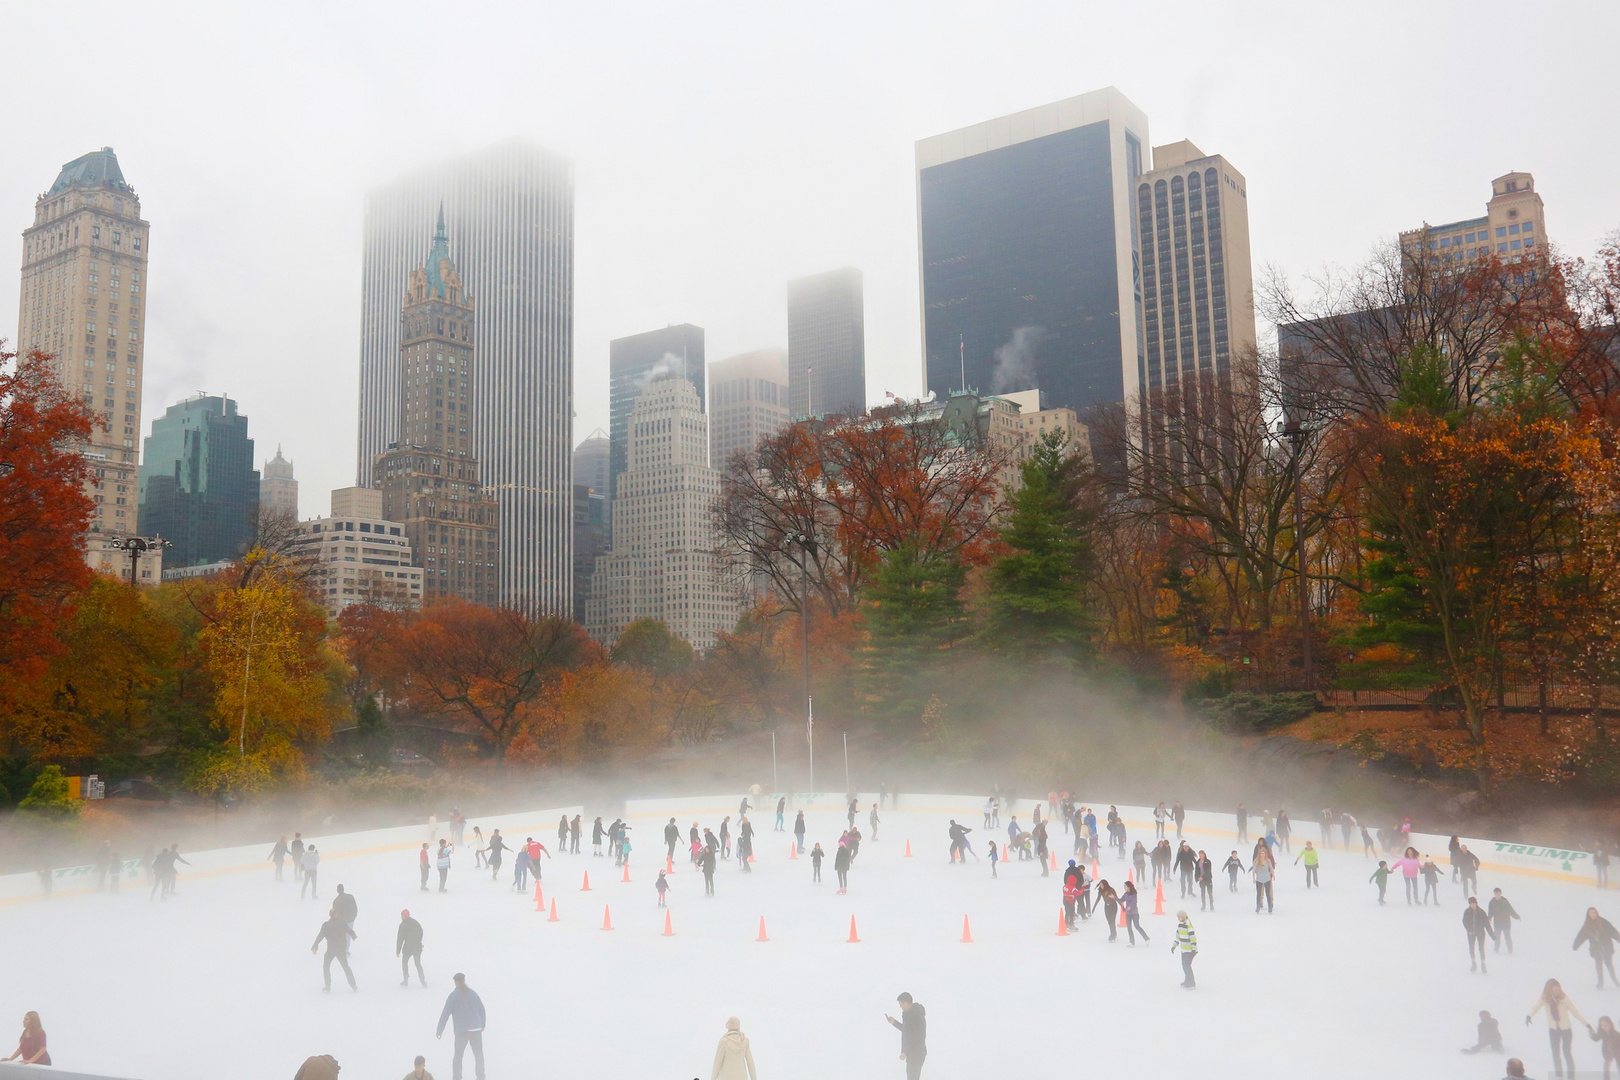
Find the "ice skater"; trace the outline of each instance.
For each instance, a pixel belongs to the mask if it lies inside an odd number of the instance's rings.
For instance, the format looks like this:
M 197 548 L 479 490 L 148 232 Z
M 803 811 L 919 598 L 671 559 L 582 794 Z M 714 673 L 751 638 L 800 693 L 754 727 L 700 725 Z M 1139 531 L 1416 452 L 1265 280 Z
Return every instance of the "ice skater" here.
M 1250 869 L 1250 874 L 1255 883 L 1256 893 L 1256 903 L 1255 912 L 1259 913 L 1263 902 L 1268 913 L 1273 913 L 1273 892 L 1274 864 L 1268 853 L 1256 857 Z
M 1437 883 L 1442 872 L 1431 856 L 1425 855 L 1420 871 L 1424 880 L 1424 887 L 1423 902 L 1426 907 L 1432 895 L 1435 906 L 1440 904 L 1438 894 Z
M 1421 871 L 1421 862 L 1414 847 L 1406 847 L 1401 858 L 1397 860 L 1394 869 L 1400 870 L 1404 883 L 1406 903 L 1411 906 L 1420 904 L 1418 878 Z
M 750 820 L 745 816 L 741 816 L 739 820 L 736 849 L 740 868 L 744 873 L 751 873 L 750 861 L 752 857 L 752 848 L 754 831 Z
M 1376 882 L 1378 889 L 1378 904 L 1383 907 L 1386 903 L 1387 881 L 1393 875 L 1386 861 L 1381 860 L 1376 868 L 1368 879 L 1369 883 Z
M 896 997 L 903 1016 L 899 1020 L 886 1014 L 885 1019 L 895 1028 L 901 1032 L 901 1048 L 900 1059 L 906 1063 L 907 1080 L 919 1080 L 927 1054 L 926 1041 L 926 1011 L 907 991 Z
M 1588 908 L 1585 919 L 1574 941 L 1572 949 L 1578 949 L 1583 942 L 1587 944 L 1597 972 L 1597 986 L 1600 990 L 1604 985 L 1604 973 L 1606 968 L 1612 982 L 1620 986 L 1620 977 L 1616 976 L 1613 961 L 1616 940 L 1620 940 L 1620 935 L 1609 921 L 1600 916 L 1596 908 Z
M 1213 911 L 1215 907 L 1213 889 L 1213 868 L 1212 861 L 1204 850 L 1198 850 L 1195 868 L 1195 879 L 1199 887 L 1200 909 Z
M 1172 954 L 1179 949 L 1184 978 L 1181 988 L 1192 989 L 1197 987 L 1193 972 L 1193 965 L 1198 949 L 1196 934 L 1187 911 L 1178 909 L 1176 937 L 1171 947 Z
M 1073 930 L 1078 927 L 1078 912 L 1079 900 L 1083 887 L 1083 873 L 1074 860 L 1070 860 L 1064 872 L 1062 882 L 1062 896 L 1066 928 Z
M 1297 866 L 1303 859 L 1306 876 L 1306 888 L 1319 887 L 1318 873 L 1319 859 L 1319 853 L 1313 846 L 1311 841 L 1307 840 L 1301 854 L 1294 859 Z
M 824 852 L 818 841 L 814 845 L 810 854 L 813 870 L 813 883 L 821 883 L 821 868 L 824 857 Z
M 1521 918 L 1509 900 L 1504 896 L 1500 888 L 1496 888 L 1487 907 L 1487 911 L 1496 932 L 1496 942 L 1495 951 L 1499 951 L 1504 941 L 1510 956 L 1513 951 L 1511 922 Z
M 491 870 L 491 881 L 498 880 L 503 851 L 507 848 L 498 828 L 493 830 L 488 844 L 486 864 Z M 601 819 L 597 818 L 598 825 Z
M 660 870 L 654 886 L 657 893 L 657 908 L 667 908 L 667 893 L 671 887 L 664 870 Z
M 721 822 L 719 835 L 721 856 L 730 860 L 732 853 L 730 822 L 730 816 L 726 816 Z
M 667 859 L 672 861 L 674 852 L 681 839 L 680 831 L 675 818 L 670 816 L 664 830 L 664 838 L 667 849 Z
M 487 863 L 487 844 L 480 827 L 475 825 L 473 828 L 474 840 L 475 869 L 482 869 Z
M 1478 883 L 1477 876 L 1481 863 L 1479 858 L 1468 849 L 1466 844 L 1460 846 L 1458 857 L 1462 887 L 1465 892 L 1477 891 Z
M 329 993 L 331 988 L 331 966 L 334 960 L 340 965 L 352 990 L 357 990 L 356 980 L 348 962 L 348 942 L 357 937 L 350 924 L 340 917 L 334 907 L 329 912 L 329 917 L 318 931 L 311 948 L 312 955 L 316 953 L 323 941 L 327 947 L 323 965 L 323 992 Z
M 407 988 L 409 981 L 409 966 L 414 962 L 420 984 L 425 988 L 426 984 L 421 959 L 423 944 L 423 929 L 420 923 L 412 917 L 408 908 L 401 911 L 401 920 L 396 933 L 396 954 L 401 960 L 402 980 L 399 986 Z
M 1174 822 L 1176 831 L 1176 838 L 1179 843 L 1183 838 L 1183 833 L 1186 816 L 1186 812 L 1182 802 L 1178 800 L 1172 805 L 1171 816 Z
M 1545 1009 L 1547 1013 L 1548 1037 L 1556 1077 L 1575 1077 L 1575 1068 L 1572 1055 L 1573 1017 L 1589 1028 L 1590 1024 L 1563 990 L 1558 980 L 1550 978 L 1544 985 L 1544 989 L 1525 1018 L 1526 1027 L 1530 1026 L 1535 1015 Z
M 705 883 L 705 896 L 714 897 L 714 875 L 716 867 L 716 852 L 712 844 L 703 848 L 699 864 Z
M 22 1031 L 17 1049 L 4 1061 L 16 1060 L 26 1065 L 52 1066 L 52 1062 L 47 1047 L 47 1037 L 42 1025 L 39 1015 L 36 1011 L 29 1011 L 24 1014 Z
M 998 860 L 998 846 L 993 840 L 989 844 L 988 856 L 993 878 L 998 878 L 997 868 Z
M 1196 866 L 1196 855 L 1190 845 L 1183 841 L 1179 846 L 1174 858 L 1174 867 L 1178 876 L 1182 899 L 1195 892 L 1194 877 Z
M 1599 1019 L 1596 1029 L 1589 1028 L 1590 1039 L 1599 1043 L 1603 1059 L 1603 1072 L 1604 1080 L 1609 1080 L 1611 1065 L 1620 1065 L 1620 1032 L 1610 1017 L 1604 1016 Z
M 1490 924 L 1487 912 L 1478 905 L 1477 897 L 1470 896 L 1462 920 L 1467 935 L 1471 962 L 1471 972 L 1477 969 L 1482 973 L 1487 973 L 1485 940 L 1488 936 L 1494 939 L 1496 935 Z M 1476 943 L 1478 954 L 1477 963 L 1475 959 Z
M 605 833 L 604 825 L 600 816 L 597 816 L 594 820 L 592 830 L 593 857 L 602 857 L 601 847 Z
M 1602 842 L 1595 845 L 1593 856 L 1593 861 L 1596 877 L 1597 885 L 1600 890 L 1606 889 L 1608 878 L 1608 869 L 1610 862 L 1610 856 Z
M 425 1057 L 422 1055 L 417 1055 L 414 1059 L 414 1066 L 411 1072 L 407 1073 L 404 1080 L 433 1080 L 432 1074 L 425 1069 Z
M 295 832 L 294 838 L 288 846 L 288 853 L 294 872 L 295 880 L 302 880 L 302 856 L 306 847 L 300 833 Z
M 1128 880 L 1120 897 L 1120 901 L 1124 908 L 1126 927 L 1129 938 L 1129 943 L 1134 946 L 1136 934 L 1140 934 L 1145 943 L 1150 940 L 1139 920 L 1139 897 L 1135 885 Z
M 418 861 L 419 877 L 419 891 L 429 891 L 429 885 L 432 859 L 428 842 L 423 842 L 420 849 Z
M 778 799 L 775 818 L 774 831 L 785 831 L 785 821 L 786 799 L 784 795 Z
M 1285 810 L 1279 809 L 1273 831 L 1283 847 L 1284 853 L 1291 853 L 1291 822 L 1287 815 Z
M 851 862 L 851 850 L 849 846 L 841 843 L 836 850 L 834 861 L 834 867 L 839 883 L 838 895 L 847 893 L 847 877 Z
M 452 865 L 451 861 L 452 849 L 447 840 L 439 839 L 439 846 L 436 856 L 436 867 L 438 874 L 438 891 L 442 893 L 447 892 L 447 877 Z M 534 867 L 535 875 L 537 881 L 539 876 L 537 862 Z
M 740 1021 L 736 1016 L 726 1020 L 726 1031 L 719 1041 L 713 1065 L 711 1080 L 757 1080 L 757 1074 L 748 1038 L 740 1031 Z
M 1165 838 L 1168 811 L 1164 802 L 1160 801 L 1154 808 L 1152 812 L 1156 840 Z
M 874 842 L 878 840 L 878 831 L 880 823 L 878 803 L 872 803 L 869 817 L 869 822 Z
M 569 831 L 569 844 L 568 853 L 576 855 L 580 853 L 582 815 L 577 814 L 570 820 Z
M 801 809 L 797 813 L 793 829 L 797 853 L 801 855 L 805 853 L 804 841 L 806 829 L 804 813 Z M 876 834 L 874 822 L 874 839 Z
M 283 835 L 274 846 L 267 859 L 273 861 L 275 870 L 274 881 L 283 881 L 283 873 L 284 863 L 290 853 L 286 839 Z
M 1498 1021 L 1487 1010 L 1480 1010 L 1476 1041 L 1474 1046 L 1462 1049 L 1461 1053 L 1473 1055 L 1487 1050 L 1497 1053 L 1505 1053 Z
M 348 925 L 352 928 L 357 920 L 358 908 L 356 899 L 353 894 L 345 891 L 345 887 L 340 883 L 336 888 L 331 910 Z
M 1236 813 L 1237 837 L 1241 843 L 1248 841 L 1248 812 L 1244 803 L 1239 803 Z
M 454 1037 L 453 1080 L 462 1080 L 463 1053 L 470 1046 L 473 1054 L 476 1080 L 485 1080 L 482 1038 L 486 1021 L 485 1009 L 477 993 L 466 985 L 464 973 L 453 974 L 454 988 L 448 996 L 438 1021 L 436 1037 L 441 1039 L 447 1022 L 451 1023 Z
M 303 874 L 303 881 L 300 892 L 300 899 L 303 899 L 306 889 L 311 899 L 318 899 L 318 870 L 321 856 L 313 843 L 307 846 L 301 859 Z
M 1223 869 L 1229 876 L 1229 891 L 1234 893 L 1238 892 L 1238 874 L 1246 871 L 1236 849 L 1232 849 L 1228 859 L 1223 864 Z

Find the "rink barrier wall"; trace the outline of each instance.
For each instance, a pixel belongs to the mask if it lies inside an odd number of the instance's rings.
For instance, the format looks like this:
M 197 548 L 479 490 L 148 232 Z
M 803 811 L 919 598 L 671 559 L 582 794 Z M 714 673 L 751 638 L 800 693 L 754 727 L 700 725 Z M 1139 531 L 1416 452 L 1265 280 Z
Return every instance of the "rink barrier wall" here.
M 54 1067 L 44 1067 L 36 1065 L 24 1065 L 14 1062 L 0 1062 L 0 1080 L 40 1080 L 43 1076 L 47 1080 L 128 1080 L 128 1078 L 117 1078 L 104 1075 L 65 1071 Z
M 1596 869 L 1590 852 L 1473 837 L 1458 837 L 1481 861 L 1481 871 L 1508 873 L 1596 886 Z M 758 834 L 772 832 L 776 799 L 783 793 L 759 794 L 739 792 L 732 796 L 699 796 L 625 801 L 626 820 L 675 817 L 684 832 L 692 817 L 736 815 L 746 793 Z M 951 815 L 980 834 L 985 796 L 902 793 L 885 798 L 879 816 L 890 810 Z M 1258 836 L 1263 807 L 1249 810 L 1248 851 L 1238 844 L 1235 814 L 1187 810 L 1183 833 L 1188 838 L 1220 839 L 1236 847 L 1246 863 Z M 789 794 L 785 817 L 788 830 L 798 809 L 846 813 L 848 796 L 839 792 Z M 1308 839 L 1324 851 L 1344 850 L 1337 820 L 1332 831 L 1333 846 L 1324 847 L 1320 840 L 1320 817 L 1308 816 L 1300 821 L 1291 819 L 1294 856 Z M 1153 836 L 1152 806 L 1116 805 L 1128 831 L 1128 844 Z M 1409 841 L 1421 854 L 1432 855 L 1449 875 L 1449 835 L 1413 832 Z M 1037 799 L 1019 798 L 1010 809 L 1004 797 L 997 843 L 1004 843 L 1010 817 L 1018 816 L 1027 830 Z M 859 808 L 856 824 L 864 826 L 872 804 L 880 800 L 877 792 L 856 792 Z M 1069 858 L 1060 822 L 1049 835 L 1061 863 Z M 1086 801 L 1102 823 L 1111 804 Z M 1359 826 L 1351 836 L 1351 852 L 1360 851 Z M 926 851 L 932 838 L 913 836 L 911 841 Z M 1174 841 L 1174 823 L 1167 821 L 1166 836 Z M 1399 858 L 1400 849 L 1374 858 Z M 941 829 L 940 848 L 948 846 Z M 1038 800 L 1045 816 L 1048 803 Z M 1100 842 L 1106 851 L 1106 836 Z
M 304 836 L 306 844 L 314 843 L 321 855 L 321 871 L 325 871 L 328 861 L 417 848 L 429 835 L 426 821 L 419 824 L 356 832 Z M 271 876 L 275 867 L 267 856 L 274 842 L 181 853 L 192 865 L 180 867 L 179 883 L 260 870 Z M 533 835 L 550 849 L 555 839 L 558 816 L 583 814 L 585 807 L 578 805 L 468 819 L 467 833 L 476 825 L 483 829 L 486 839 L 495 828 L 510 836 L 518 832 Z M 45 900 L 38 871 L 0 876 L 0 907 Z M 57 868 L 52 871 L 52 898 L 95 893 L 95 868 L 94 864 Z M 139 859 L 124 859 L 121 890 L 151 889 Z M 448 820 L 438 822 L 437 838 L 450 838 Z

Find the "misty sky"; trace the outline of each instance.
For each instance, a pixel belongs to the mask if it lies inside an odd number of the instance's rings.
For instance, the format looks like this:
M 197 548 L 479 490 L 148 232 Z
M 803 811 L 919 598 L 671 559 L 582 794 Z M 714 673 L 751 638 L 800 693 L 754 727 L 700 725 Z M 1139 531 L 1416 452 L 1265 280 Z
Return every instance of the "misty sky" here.
M 1494 175 L 1530 170 L 1547 205 L 1549 237 L 1571 254 L 1587 254 L 1620 220 L 1620 152 L 1611 79 L 1620 5 L 1468 3 L 1333 4 L 1083 3 L 518 4 L 91 4 L 2 0 L 0 17 L 9 86 L 0 113 L 0 252 L 0 336 L 15 340 L 22 230 L 64 161 L 111 144 L 152 225 L 144 419 L 199 388 L 239 398 L 263 460 L 280 442 L 297 465 L 303 514 L 325 513 L 328 489 L 354 482 L 362 193 L 408 169 L 517 134 L 567 154 L 576 164 L 575 442 L 606 421 L 608 339 L 684 320 L 705 326 L 710 360 L 785 340 L 785 280 L 845 264 L 865 271 L 869 396 L 921 389 L 913 155 L 914 139 L 1111 84 L 1146 111 L 1154 144 L 1189 138 L 1247 174 L 1256 275 L 1269 263 L 1295 275 L 1364 258 L 1373 244 L 1407 226 L 1480 215 Z

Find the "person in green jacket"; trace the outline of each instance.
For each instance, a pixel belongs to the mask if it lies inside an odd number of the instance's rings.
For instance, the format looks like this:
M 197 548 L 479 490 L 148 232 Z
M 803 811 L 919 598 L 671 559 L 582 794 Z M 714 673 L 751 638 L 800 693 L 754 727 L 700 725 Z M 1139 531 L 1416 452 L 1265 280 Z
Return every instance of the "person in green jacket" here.
M 1311 841 L 1307 840 L 1300 856 L 1296 857 L 1295 866 L 1303 860 L 1306 872 L 1306 888 L 1319 887 L 1318 871 L 1319 861 L 1319 852 L 1314 847 Z
M 1192 966 L 1198 950 L 1196 934 L 1187 911 L 1180 909 L 1177 913 L 1178 922 L 1175 939 L 1171 947 L 1172 954 L 1180 949 L 1182 967 L 1184 974 L 1182 988 L 1191 989 L 1196 987 Z
M 1369 882 L 1376 882 L 1379 894 L 1378 903 L 1383 906 L 1386 902 L 1385 896 L 1387 887 L 1387 882 L 1391 874 L 1387 861 L 1381 860 L 1377 868 L 1369 878 Z

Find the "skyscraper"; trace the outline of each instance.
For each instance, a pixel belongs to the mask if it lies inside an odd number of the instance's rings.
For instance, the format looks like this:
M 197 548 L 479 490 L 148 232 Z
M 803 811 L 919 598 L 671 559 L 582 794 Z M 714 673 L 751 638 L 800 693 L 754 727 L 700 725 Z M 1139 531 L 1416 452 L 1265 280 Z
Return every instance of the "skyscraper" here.
M 773 433 L 789 421 L 789 377 L 787 356 L 781 348 L 766 348 L 711 363 L 708 370 L 710 397 L 710 465 L 723 474 L 733 453 L 752 451 L 761 439 Z
M 148 536 L 161 536 L 173 545 L 164 561 L 166 566 L 179 567 L 230 560 L 245 553 L 258 525 L 260 501 L 260 474 L 254 468 L 254 442 L 248 435 L 248 418 L 238 413 L 237 402 L 226 397 L 197 394 L 169 407 L 162 417 L 155 418 L 145 444 L 139 475 L 139 531 Z
M 282 456 L 282 448 L 278 445 L 275 457 L 266 461 L 261 471 L 260 495 L 261 513 L 273 513 L 294 519 L 298 518 L 298 483 L 295 477 L 293 463 Z
M 329 615 L 336 616 L 349 606 L 364 603 L 398 611 L 421 605 L 424 571 L 415 559 L 403 525 L 383 519 L 383 492 L 377 489 L 352 487 L 332 491 L 330 516 L 299 523 L 297 534 L 288 543 L 288 555 L 307 564 L 308 584 Z
M 1086 409 L 1126 401 L 1138 391 L 1143 352 L 1135 187 L 1146 166 L 1144 148 L 1150 145 L 1146 115 L 1111 87 L 921 140 L 916 145 L 921 301 L 926 387 L 942 396 L 963 386 L 993 393 L 1040 389 L 1054 408 Z
M 610 439 L 598 427 L 575 448 L 573 459 L 573 477 L 575 485 L 583 485 L 606 497 L 610 484 Z
M 1222 386 L 1230 385 L 1233 357 L 1241 360 L 1253 351 L 1256 341 L 1248 225 L 1246 181 L 1221 155 L 1206 155 L 1188 140 L 1153 148 L 1153 170 L 1142 175 L 1135 187 L 1143 297 L 1144 389 L 1151 394 L 1209 377 Z
M 670 374 L 688 380 L 697 392 L 699 412 L 705 411 L 704 369 L 704 330 L 691 324 L 679 324 L 610 341 L 610 447 L 609 504 L 616 496 L 619 475 L 627 468 L 628 454 L 627 433 L 630 416 L 639 395 L 654 380 Z
M 419 565 L 423 568 L 422 601 L 453 597 L 491 606 L 499 602 L 499 508 L 480 478 L 480 462 L 470 447 L 479 412 L 474 393 L 479 369 L 474 304 L 450 256 L 444 217 L 440 215 L 426 261 L 411 273 L 400 319 L 401 333 L 398 415 L 399 442 L 378 457 L 371 471 L 383 497 L 380 518 L 399 523 Z
M 470 395 L 470 452 L 479 460 L 484 484 L 499 503 L 499 603 L 565 614 L 570 610 L 572 509 L 573 174 L 571 163 L 555 153 L 521 142 L 511 142 L 415 172 L 368 194 L 365 213 L 362 277 L 363 298 L 357 483 L 372 486 L 374 458 L 400 439 L 400 297 L 406 292 L 408 275 L 420 262 L 422 241 L 441 206 L 455 259 L 470 294 L 478 298 L 478 363 Z
M 1548 254 L 1543 200 L 1536 192 L 1533 175 L 1527 172 L 1511 172 L 1492 180 L 1492 198 L 1486 204 L 1484 216 L 1431 227 L 1426 223 L 1418 229 L 1401 232 L 1401 247 L 1412 257 L 1422 254 L 1432 263 L 1460 269 L 1477 260 L 1494 256 L 1505 262 L 1519 262 Z
M 25 230 L 17 347 L 25 355 L 35 350 L 53 355 L 64 387 L 97 412 L 102 423 L 92 432 L 86 451 L 94 469 L 88 492 L 95 503 L 91 532 L 125 533 L 134 530 L 137 441 L 140 429 L 149 225 L 140 215 L 139 197 L 123 176 L 112 147 L 104 147 L 65 164 L 51 187 L 36 200 L 34 223 Z
M 788 411 L 794 418 L 860 412 L 866 403 L 864 335 L 863 278 L 858 269 L 844 268 L 788 282 L 788 361 L 790 366 Z
M 699 650 L 714 647 L 719 632 L 732 630 L 740 610 L 739 590 L 725 579 L 717 554 L 710 509 L 719 492 L 719 474 L 708 465 L 707 421 L 692 382 L 678 376 L 662 375 L 645 386 L 627 423 L 628 463 L 613 504 L 614 523 L 611 551 L 597 558 L 585 625 L 592 638 L 610 647 L 629 623 L 642 618 L 659 620 Z

